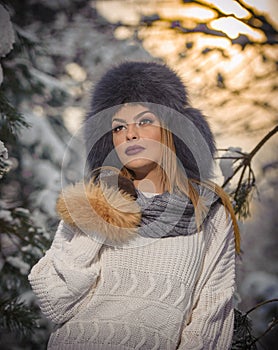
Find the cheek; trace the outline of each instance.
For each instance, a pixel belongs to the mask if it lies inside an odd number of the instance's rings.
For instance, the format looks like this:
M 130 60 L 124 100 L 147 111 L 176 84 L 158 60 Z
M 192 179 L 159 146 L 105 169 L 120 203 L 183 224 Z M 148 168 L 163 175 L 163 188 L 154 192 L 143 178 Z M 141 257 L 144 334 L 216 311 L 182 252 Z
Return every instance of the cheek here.
M 121 137 L 120 133 L 118 134 L 112 134 L 112 139 L 114 147 L 118 147 L 120 145 L 124 142 L 123 137 Z
M 113 136 L 113 142 L 114 148 L 116 152 L 120 159 L 123 157 L 125 151 L 125 147 L 124 140 L 122 140 L 122 138 L 117 135 L 115 136 Z
M 156 131 L 154 138 L 156 141 L 161 142 L 162 140 L 161 129 L 160 128 L 157 130 Z
M 157 126 L 153 126 L 150 130 L 147 131 L 146 137 L 149 139 L 159 142 L 161 142 L 162 137 L 161 134 L 162 134 L 161 131 L 161 127 Z
M 147 157 L 148 158 L 157 162 L 161 157 L 162 153 L 162 145 L 160 139 L 154 139 L 154 138 L 150 140 L 147 143 L 146 153 L 145 153 Z

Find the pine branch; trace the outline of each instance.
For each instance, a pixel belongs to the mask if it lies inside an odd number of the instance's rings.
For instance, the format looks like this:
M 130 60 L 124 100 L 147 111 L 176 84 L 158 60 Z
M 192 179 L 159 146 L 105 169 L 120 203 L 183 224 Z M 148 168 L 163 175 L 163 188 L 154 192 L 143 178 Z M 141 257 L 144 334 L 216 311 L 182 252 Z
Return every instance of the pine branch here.
M 19 332 L 21 336 L 30 335 L 34 330 L 34 329 L 38 327 L 37 322 L 39 318 L 29 307 L 22 302 L 15 298 L 9 299 L 8 298 L 0 300 L 0 312 L 1 316 L 0 321 L 0 329 L 10 332 L 14 332 L 15 331 Z
M 234 332 L 232 340 L 232 345 L 231 350 L 256 350 L 256 346 L 253 344 L 251 347 L 250 344 L 254 341 L 255 337 L 252 334 L 251 320 L 250 319 L 247 315 L 247 314 L 235 308 L 234 313 L 235 311 L 234 318 Z
M 23 246 L 31 244 L 33 248 L 37 248 L 40 252 L 42 256 L 50 245 L 49 239 L 45 238 L 42 233 L 42 229 L 36 226 L 32 220 L 30 212 L 27 214 L 23 211 L 16 208 L 12 210 L 11 209 L 10 214 L 13 220 L 13 223 L 8 222 L 3 219 L 0 219 L 0 225 L 3 233 L 7 234 L 11 237 L 17 237 L 20 243 L 18 249 L 20 250 Z
M 0 91 L 0 137 L 1 141 L 6 142 L 16 141 L 15 140 L 20 131 L 21 127 L 29 127 L 30 125 L 26 122 L 24 118 L 9 102 L 2 91 Z

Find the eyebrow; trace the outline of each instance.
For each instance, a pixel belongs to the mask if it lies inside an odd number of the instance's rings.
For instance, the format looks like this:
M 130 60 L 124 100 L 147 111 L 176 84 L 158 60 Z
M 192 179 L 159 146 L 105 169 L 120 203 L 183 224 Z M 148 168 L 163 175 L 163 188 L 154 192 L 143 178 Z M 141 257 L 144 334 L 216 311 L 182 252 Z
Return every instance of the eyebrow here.
M 141 117 L 143 115 L 147 113 L 153 113 L 149 110 L 145 110 L 145 111 L 139 113 L 133 117 L 134 122 L 135 121 Z M 127 123 L 127 121 L 123 119 L 119 118 L 115 118 L 111 121 L 113 122 L 115 121 L 123 123 Z

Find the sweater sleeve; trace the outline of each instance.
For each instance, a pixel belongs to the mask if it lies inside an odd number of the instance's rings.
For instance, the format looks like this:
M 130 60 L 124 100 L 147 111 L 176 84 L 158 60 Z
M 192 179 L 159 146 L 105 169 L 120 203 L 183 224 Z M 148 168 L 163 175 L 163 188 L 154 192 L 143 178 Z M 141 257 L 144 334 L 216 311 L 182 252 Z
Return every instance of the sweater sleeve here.
M 85 306 L 88 300 L 99 275 L 100 269 L 98 254 L 104 240 L 98 236 L 94 239 L 87 236 L 78 229 L 66 224 L 62 220 L 59 225 L 51 247 L 46 253 L 32 269 L 28 277 L 32 288 L 39 301 L 42 312 L 52 321 L 57 324 L 63 323 L 75 315 L 78 309 Z
M 225 210 L 223 206 L 221 206 L 214 217 L 209 223 L 208 231 L 202 233 L 208 235 L 209 239 L 202 272 L 198 281 L 195 291 L 194 306 L 189 318 L 186 323 L 182 333 L 180 345 L 177 349 L 212 350 L 228 350 L 231 346 L 234 324 L 233 298 L 235 286 L 235 259 L 234 236 L 233 227 L 229 217 L 227 221 Z

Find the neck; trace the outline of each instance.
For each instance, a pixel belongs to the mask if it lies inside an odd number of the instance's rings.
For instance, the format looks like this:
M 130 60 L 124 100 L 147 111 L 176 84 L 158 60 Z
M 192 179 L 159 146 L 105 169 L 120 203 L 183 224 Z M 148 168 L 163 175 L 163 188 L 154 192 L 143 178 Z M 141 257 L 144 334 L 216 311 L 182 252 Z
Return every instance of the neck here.
M 150 171 L 146 174 L 140 173 L 141 172 L 136 172 L 135 177 L 133 182 L 135 187 L 142 192 L 158 193 L 160 194 L 164 192 L 165 190 L 163 182 L 162 184 L 161 170 L 158 166 L 156 168 Z

